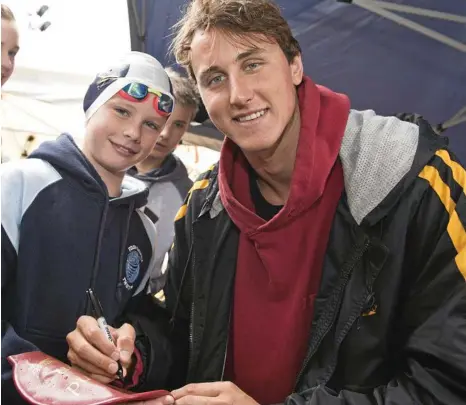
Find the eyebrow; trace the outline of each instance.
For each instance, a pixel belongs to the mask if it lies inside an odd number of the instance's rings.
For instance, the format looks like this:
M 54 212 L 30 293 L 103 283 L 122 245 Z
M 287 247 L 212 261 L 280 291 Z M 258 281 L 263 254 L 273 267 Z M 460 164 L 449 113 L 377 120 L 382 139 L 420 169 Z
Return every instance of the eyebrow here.
M 263 53 L 264 50 L 260 48 L 252 48 L 239 54 L 237 56 L 235 60 L 237 62 L 238 62 L 252 56 Z
M 239 62 L 251 56 L 257 55 L 263 53 L 264 50 L 260 48 L 251 48 L 247 50 L 238 54 L 235 59 L 235 62 Z M 222 69 L 217 65 L 212 65 L 201 73 L 200 76 L 200 81 L 204 81 L 206 77 L 210 74 L 214 72 L 222 71 Z

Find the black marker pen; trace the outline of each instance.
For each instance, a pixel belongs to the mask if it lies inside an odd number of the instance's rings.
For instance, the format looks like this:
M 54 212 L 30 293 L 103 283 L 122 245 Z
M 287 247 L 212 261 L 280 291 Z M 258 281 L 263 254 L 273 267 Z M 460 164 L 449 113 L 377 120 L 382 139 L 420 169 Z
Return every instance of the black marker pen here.
M 105 334 L 108 340 L 114 344 L 115 344 L 112 337 L 111 333 L 105 318 L 103 314 L 103 310 L 99 300 L 98 299 L 92 289 L 86 291 L 89 298 L 95 315 L 97 319 L 98 326 Z M 117 361 L 118 367 L 117 375 L 119 380 L 123 381 L 123 370 L 120 361 Z

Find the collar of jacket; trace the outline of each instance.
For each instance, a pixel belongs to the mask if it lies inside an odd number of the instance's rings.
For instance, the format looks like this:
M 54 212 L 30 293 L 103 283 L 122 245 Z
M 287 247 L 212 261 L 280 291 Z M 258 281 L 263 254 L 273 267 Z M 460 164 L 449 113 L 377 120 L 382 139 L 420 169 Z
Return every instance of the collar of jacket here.
M 213 168 L 207 177 L 209 180 L 209 184 L 204 195 L 204 203 L 196 220 L 209 213 L 211 218 L 215 218 L 223 209 L 223 205 L 221 201 L 219 190 L 218 177 L 218 169 L 219 167 L 218 162 Z
M 364 218 L 361 224 L 365 226 L 373 226 L 381 220 L 399 200 L 406 190 L 417 177 L 423 168 L 433 156 L 437 150 L 447 146 L 449 142 L 447 138 L 436 134 L 428 122 L 421 117 L 409 115 L 407 120 L 405 114 L 398 118 L 414 123 L 419 126 L 419 140 L 412 165 L 409 171 L 406 175 L 381 202 L 377 207 Z M 218 162 L 212 170 L 208 177 L 209 181 L 209 185 L 206 191 L 204 202 L 197 219 L 207 214 L 213 219 L 224 209 L 221 199 L 218 182 Z
M 419 174 L 432 158 L 437 150 L 444 148 L 449 145 L 448 138 L 436 134 L 430 124 L 420 116 L 409 115 L 407 120 L 404 114 L 398 118 L 414 123 L 419 126 L 419 141 L 412 165 L 408 173 L 370 214 L 365 217 L 361 224 L 366 227 L 370 227 L 376 224 L 393 208 Z

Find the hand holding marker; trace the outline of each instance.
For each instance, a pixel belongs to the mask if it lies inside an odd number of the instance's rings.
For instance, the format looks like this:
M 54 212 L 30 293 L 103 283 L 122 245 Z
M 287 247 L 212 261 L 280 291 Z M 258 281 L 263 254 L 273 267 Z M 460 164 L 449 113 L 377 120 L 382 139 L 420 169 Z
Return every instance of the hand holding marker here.
M 103 310 L 99 300 L 91 288 L 86 291 L 89 298 L 99 327 L 105 334 L 108 340 L 114 344 L 115 344 L 113 339 L 109 328 L 105 318 L 103 314 Z M 117 361 L 118 367 L 117 375 L 119 380 L 123 382 L 123 369 L 120 361 Z

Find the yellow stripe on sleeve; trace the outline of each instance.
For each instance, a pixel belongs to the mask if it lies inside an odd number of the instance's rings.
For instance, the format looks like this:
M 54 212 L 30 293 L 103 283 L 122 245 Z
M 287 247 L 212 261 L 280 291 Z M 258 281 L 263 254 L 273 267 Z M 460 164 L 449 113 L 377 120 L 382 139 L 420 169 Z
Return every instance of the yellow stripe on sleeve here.
M 205 180 L 196 181 L 191 188 L 188 193 L 190 194 L 194 191 L 199 189 L 203 189 L 207 187 L 209 183 L 209 180 L 207 179 L 203 179 Z
M 437 169 L 431 166 L 425 166 L 419 176 L 427 181 L 438 196 L 449 215 L 449 221 L 447 227 L 447 231 L 458 254 L 455 258 L 456 263 L 460 272 L 466 280 L 466 232 L 456 211 L 456 204 L 451 197 L 450 187 L 443 181 Z
M 176 221 L 177 221 L 185 216 L 187 211 L 187 204 L 185 204 L 181 206 L 176 215 L 175 220 Z
M 466 170 L 459 164 L 451 159 L 448 151 L 444 150 L 437 150 L 436 155 L 440 157 L 447 166 L 449 166 L 452 171 L 453 177 L 456 182 L 462 187 L 464 193 L 466 194 Z
M 175 222 L 183 218 L 186 214 L 187 210 L 187 206 L 189 203 L 192 196 L 193 191 L 194 191 L 207 188 L 209 184 L 209 180 L 207 179 L 203 179 L 205 180 L 196 181 L 191 188 L 188 193 L 188 198 L 187 203 L 181 206 L 177 213 L 175 218 Z

